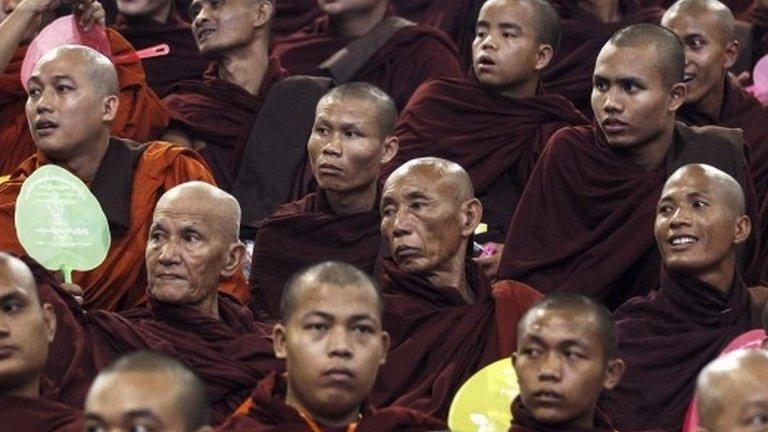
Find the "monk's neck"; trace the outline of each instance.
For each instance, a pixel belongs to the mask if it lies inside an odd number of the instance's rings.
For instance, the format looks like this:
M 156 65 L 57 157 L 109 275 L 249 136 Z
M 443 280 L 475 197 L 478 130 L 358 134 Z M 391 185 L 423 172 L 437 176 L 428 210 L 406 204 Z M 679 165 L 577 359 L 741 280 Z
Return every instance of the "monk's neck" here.
M 300 401 L 292 390 L 289 382 L 286 396 L 285 403 L 303 414 L 313 421 L 332 428 L 344 428 L 359 420 L 360 416 L 360 407 L 358 406 L 354 409 L 343 415 L 338 416 L 334 418 L 329 418 L 312 412 L 306 408 L 305 404 Z
M 349 37 L 358 37 L 364 35 L 369 31 L 377 24 L 383 20 L 386 15 L 388 5 L 386 1 L 380 1 L 378 5 L 374 7 L 371 11 L 366 11 L 363 13 L 351 13 L 344 16 L 337 16 L 331 17 L 334 27 L 341 35 Z
M 698 274 L 694 276 L 699 280 L 711 286 L 724 295 L 728 295 L 731 290 L 735 276 L 736 268 L 735 255 L 717 264 L 712 268 Z
M 256 43 L 255 42 L 246 47 L 226 53 L 220 60 L 218 71 L 219 77 L 221 79 L 241 87 L 249 93 L 253 95 L 257 95 L 267 72 L 269 64 L 268 54 L 266 44 Z
M 646 171 L 652 171 L 660 167 L 666 159 L 667 154 L 674 138 L 674 122 L 657 136 L 650 141 L 642 144 L 629 150 L 632 157 L 635 163 Z
M 208 316 L 220 320 L 219 308 L 218 295 L 214 293 L 214 295 L 204 299 L 200 302 L 193 305 L 193 308 Z
M 107 151 L 109 143 L 109 131 L 107 130 L 96 140 L 94 144 L 83 145 L 82 148 L 94 149 L 86 153 L 72 157 L 65 161 L 60 161 L 52 159 L 56 165 L 62 166 L 84 182 L 88 183 L 92 181 Z
M 171 2 L 169 1 L 156 11 L 154 11 L 149 17 L 154 21 L 160 24 L 165 25 L 168 21 L 171 11 Z
M 725 86 L 725 78 L 698 102 L 695 105 L 695 109 L 709 118 L 719 121 L 720 114 L 724 98 Z
M 30 398 L 35 398 L 40 396 L 40 382 L 39 375 L 32 380 L 21 386 L 14 389 L 9 390 L 3 393 L 3 395 Z
M 335 191 L 324 191 L 326 199 L 336 215 L 342 216 L 369 212 L 373 210 L 377 196 L 376 182 L 374 182 L 362 189 L 354 191 L 337 192 Z
M 448 262 L 444 268 L 434 271 L 426 279 L 434 286 L 440 288 L 449 288 L 456 289 L 462 297 L 468 303 L 474 303 L 474 295 L 471 291 L 470 286 L 466 277 L 466 272 L 464 264 L 465 256 L 463 253 L 459 253 Z M 466 245 L 463 245 L 461 251 L 466 250 Z
M 498 94 L 506 97 L 515 99 L 530 98 L 535 97 L 539 82 L 539 76 L 537 75 L 531 79 L 521 82 L 512 84 L 508 86 L 500 88 L 495 91 Z
M 619 2 L 618 0 L 580 0 L 578 3 L 580 7 L 592 13 L 603 23 L 614 23 L 619 22 L 622 18 Z

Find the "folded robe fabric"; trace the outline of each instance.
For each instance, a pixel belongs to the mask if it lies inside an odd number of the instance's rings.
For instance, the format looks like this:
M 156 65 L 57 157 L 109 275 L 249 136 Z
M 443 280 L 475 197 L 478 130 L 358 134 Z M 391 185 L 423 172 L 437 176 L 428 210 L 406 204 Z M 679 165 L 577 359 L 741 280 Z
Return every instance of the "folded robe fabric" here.
M 593 427 L 559 426 L 546 425 L 538 421 L 532 416 L 530 412 L 523 404 L 520 396 L 516 396 L 511 406 L 511 410 L 513 418 L 509 432 L 614 432 L 616 431 L 607 417 L 603 412 L 598 409 L 595 411 Z
M 33 398 L 5 395 L 0 395 L 0 424 L 3 429 L 16 432 L 82 432 L 85 427 L 81 410 L 41 397 Z

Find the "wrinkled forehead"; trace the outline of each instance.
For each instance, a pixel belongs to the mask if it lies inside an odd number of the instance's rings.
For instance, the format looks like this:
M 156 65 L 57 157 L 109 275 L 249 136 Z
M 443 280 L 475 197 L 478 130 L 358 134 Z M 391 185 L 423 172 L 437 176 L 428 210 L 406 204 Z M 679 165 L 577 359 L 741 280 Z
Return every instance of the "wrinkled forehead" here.
M 182 203 L 170 202 L 165 204 L 159 203 L 153 215 L 153 225 L 174 226 L 179 227 L 194 226 L 203 230 L 212 230 L 220 227 L 222 223 L 220 214 L 208 203 L 195 202 L 187 203 Z
M 448 176 L 444 175 L 435 167 L 428 165 L 410 166 L 407 170 L 396 170 L 389 178 L 385 184 L 382 197 L 390 199 L 402 199 L 415 194 L 421 194 L 436 198 L 445 199 L 450 199 L 455 198 L 456 185 L 453 185 Z
M 321 100 L 317 105 L 316 114 L 316 119 L 334 122 L 354 124 L 358 126 L 379 127 L 380 117 L 377 107 L 374 103 L 361 98 L 349 96 L 332 96 Z

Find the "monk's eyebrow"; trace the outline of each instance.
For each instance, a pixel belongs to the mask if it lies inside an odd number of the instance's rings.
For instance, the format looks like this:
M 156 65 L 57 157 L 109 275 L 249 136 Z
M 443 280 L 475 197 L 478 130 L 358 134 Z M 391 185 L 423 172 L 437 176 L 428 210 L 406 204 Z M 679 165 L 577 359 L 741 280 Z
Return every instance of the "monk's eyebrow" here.
M 510 30 L 522 30 L 521 26 L 515 23 L 509 23 L 505 22 L 500 24 L 499 27 L 503 29 Z
M 310 318 L 317 317 L 322 318 L 328 320 L 333 320 L 333 316 L 332 315 L 322 311 L 317 310 L 313 310 L 305 314 L 304 318 Z
M 481 21 L 483 20 L 476 22 L 476 27 L 481 27 L 486 28 L 490 26 L 490 24 L 486 21 Z
M 27 301 L 27 295 L 23 294 L 17 290 L 13 291 L 2 295 L 0 295 L 0 304 L 4 304 L 7 302 L 16 300 L 19 301 Z
M 422 192 L 418 191 L 412 191 L 407 194 L 406 197 L 411 200 L 420 199 L 429 199 L 429 197 Z
M 162 423 L 159 417 L 149 409 L 138 409 L 132 410 L 127 412 L 122 415 L 123 418 L 130 421 L 139 418 L 148 418 L 154 421 L 162 424 Z

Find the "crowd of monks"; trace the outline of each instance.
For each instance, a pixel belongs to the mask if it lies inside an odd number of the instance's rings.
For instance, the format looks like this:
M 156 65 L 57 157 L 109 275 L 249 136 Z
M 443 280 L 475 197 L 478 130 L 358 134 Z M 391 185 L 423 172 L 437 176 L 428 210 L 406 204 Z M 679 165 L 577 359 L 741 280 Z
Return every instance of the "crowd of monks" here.
M 506 358 L 514 369 L 520 391 L 510 404 L 511 432 L 695 431 L 700 432 L 768 431 L 768 257 L 768 110 L 750 92 L 752 67 L 768 52 L 768 0 L 229 0 L 0 0 L 0 359 L 0 432 L 207 431 L 369 432 L 447 430 L 449 407 L 461 385 L 486 366 Z M 93 270 L 74 272 L 71 282 L 30 258 L 16 232 L 17 203 L 26 180 L 39 168 L 53 163 L 85 182 L 106 215 L 111 243 L 105 260 Z M 84 35 L 96 27 L 103 43 L 50 41 L 38 60 L 28 61 L 41 31 L 57 17 L 71 14 Z M 741 349 L 740 340 L 756 331 L 761 342 Z M 161 55 L 146 55 L 166 43 Z

